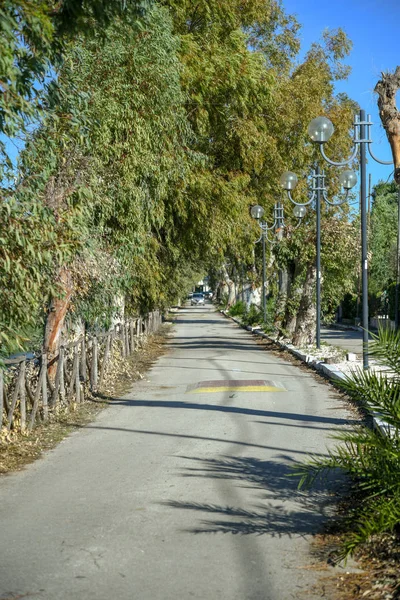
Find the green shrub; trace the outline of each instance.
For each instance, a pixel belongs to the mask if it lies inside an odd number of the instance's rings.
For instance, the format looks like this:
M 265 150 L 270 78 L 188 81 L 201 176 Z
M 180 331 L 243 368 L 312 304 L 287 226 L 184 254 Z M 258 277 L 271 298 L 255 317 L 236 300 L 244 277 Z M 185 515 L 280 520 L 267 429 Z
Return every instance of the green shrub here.
M 243 316 L 243 322 L 247 325 L 252 326 L 263 323 L 263 314 L 261 309 L 255 305 L 253 303 Z
M 232 316 L 242 316 L 245 314 L 246 310 L 246 304 L 242 301 L 237 301 L 229 310 L 229 314 Z
M 227 293 L 223 293 L 225 294 L 222 294 L 219 305 L 219 307 L 225 310 L 227 307 L 229 296 Z

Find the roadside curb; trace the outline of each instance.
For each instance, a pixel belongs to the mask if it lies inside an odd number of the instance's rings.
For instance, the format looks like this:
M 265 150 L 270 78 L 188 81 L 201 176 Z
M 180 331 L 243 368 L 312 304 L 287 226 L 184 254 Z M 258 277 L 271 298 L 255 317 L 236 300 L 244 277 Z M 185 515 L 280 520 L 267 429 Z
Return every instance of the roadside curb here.
M 233 321 L 243 329 L 259 337 L 269 340 L 281 349 L 290 353 L 309 367 L 315 370 L 325 377 L 334 385 L 346 379 L 346 375 L 333 365 L 328 365 L 317 359 L 312 355 L 301 353 L 296 347 L 291 344 L 286 344 L 275 339 L 263 332 L 257 327 L 246 326 L 242 324 L 240 320 L 231 316 L 225 310 L 219 310 L 223 315 Z M 389 436 L 395 429 L 391 425 L 384 421 L 378 413 L 371 413 L 373 427 L 378 429 L 385 435 Z

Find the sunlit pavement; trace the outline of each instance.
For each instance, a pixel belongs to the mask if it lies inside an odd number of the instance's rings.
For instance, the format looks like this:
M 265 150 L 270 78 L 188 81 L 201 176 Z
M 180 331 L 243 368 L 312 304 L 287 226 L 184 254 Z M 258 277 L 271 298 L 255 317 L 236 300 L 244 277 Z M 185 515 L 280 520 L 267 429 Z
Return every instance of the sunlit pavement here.
M 332 327 L 325 326 L 321 328 L 321 340 L 327 343 L 341 348 L 348 352 L 354 353 L 362 357 L 363 337 L 363 332 L 349 329 L 339 329 Z

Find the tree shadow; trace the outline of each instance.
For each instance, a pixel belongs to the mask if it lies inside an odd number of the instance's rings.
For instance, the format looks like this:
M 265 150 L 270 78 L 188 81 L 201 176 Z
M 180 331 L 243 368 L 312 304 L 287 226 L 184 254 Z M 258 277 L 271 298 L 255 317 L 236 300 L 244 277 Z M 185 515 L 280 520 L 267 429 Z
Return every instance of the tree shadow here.
M 181 530 L 187 533 L 226 533 L 244 535 L 254 534 L 259 535 L 267 534 L 272 537 L 313 535 L 321 531 L 328 517 L 332 517 L 336 505 L 338 493 L 343 493 L 346 485 L 346 480 L 342 472 L 338 471 L 330 474 L 329 478 L 317 484 L 311 492 L 298 491 L 298 478 L 294 474 L 297 462 L 287 455 L 281 455 L 275 460 L 262 460 L 252 457 L 240 457 L 226 456 L 216 459 L 201 459 L 193 457 L 181 457 L 186 460 L 195 461 L 195 466 L 185 468 L 181 475 L 185 477 L 194 477 L 227 480 L 235 483 L 236 487 L 261 490 L 263 495 L 258 496 L 257 503 L 249 508 L 238 507 L 196 502 L 185 502 L 172 500 L 162 503 L 170 508 L 201 513 L 213 518 L 201 520 L 198 526 Z

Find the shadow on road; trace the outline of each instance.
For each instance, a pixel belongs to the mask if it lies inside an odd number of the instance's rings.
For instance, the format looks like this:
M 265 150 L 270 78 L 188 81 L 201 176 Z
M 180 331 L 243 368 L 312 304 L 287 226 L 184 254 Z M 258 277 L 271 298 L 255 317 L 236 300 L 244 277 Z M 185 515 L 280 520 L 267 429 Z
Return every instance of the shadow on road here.
M 169 409 L 202 410 L 217 412 L 233 413 L 253 416 L 292 420 L 304 422 L 338 425 L 355 425 L 360 421 L 340 418 L 297 413 L 273 411 L 240 407 L 230 405 L 204 404 L 192 402 L 160 400 L 148 400 L 112 398 L 98 393 L 98 397 L 112 405 L 116 405 L 136 407 L 163 408 Z
M 250 343 L 246 344 L 245 343 L 241 344 L 237 342 L 228 342 L 224 340 L 215 341 L 211 341 L 206 337 L 203 342 L 198 339 L 193 339 L 193 341 L 181 342 L 169 342 L 168 347 L 182 350 L 203 349 L 211 349 L 215 350 L 218 349 L 226 351 L 232 350 L 249 351 L 256 351 L 258 352 L 263 351 L 262 347 Z
M 249 509 L 245 508 L 195 502 L 169 501 L 162 503 L 174 509 L 197 512 L 213 518 L 201 521 L 198 527 L 189 528 L 182 531 L 197 534 L 203 533 L 266 534 L 272 536 L 300 536 L 314 534 L 320 530 L 328 515 L 331 517 L 337 498 L 331 491 L 341 489 L 345 482 L 340 472 L 334 475 L 312 493 L 302 493 L 297 490 L 298 479 L 293 475 L 296 462 L 284 456 L 286 462 L 264 461 L 251 457 L 237 457 L 225 456 L 218 459 L 208 459 L 204 460 L 194 457 L 181 457 L 186 460 L 195 461 L 196 466 L 187 468 L 182 472 L 181 476 L 229 480 L 242 487 L 265 491 L 259 504 Z

